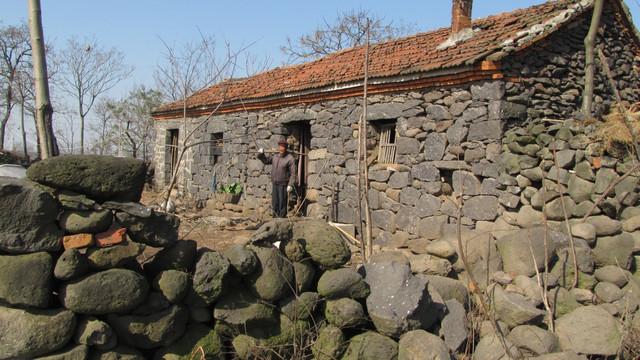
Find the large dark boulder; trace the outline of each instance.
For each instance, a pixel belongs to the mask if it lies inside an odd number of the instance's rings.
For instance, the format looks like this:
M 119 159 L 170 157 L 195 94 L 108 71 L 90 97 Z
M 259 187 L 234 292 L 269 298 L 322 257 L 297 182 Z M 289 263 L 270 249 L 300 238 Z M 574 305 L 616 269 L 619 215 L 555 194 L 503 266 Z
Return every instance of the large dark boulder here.
M 102 314 L 117 313 L 129 311 L 140 305 L 147 297 L 149 290 L 149 284 L 145 278 L 139 274 L 130 270 L 122 269 L 111 269 L 73 280 L 62 285 L 59 292 L 61 303 L 67 308 L 77 313 L 86 314 Z
M 173 305 L 167 310 L 149 315 L 127 315 L 121 316 L 114 314 L 107 315 L 107 322 L 115 331 L 119 340 L 121 340 L 126 344 L 139 348 L 148 349 L 170 345 L 176 341 L 184 333 L 188 317 L 188 312 L 185 307 Z
M 25 310 L 0 307 L 0 359 L 30 359 L 61 349 L 72 337 L 77 322 L 73 312 L 65 309 L 51 310 Z
M 0 177 L 0 230 L 0 250 L 12 253 L 26 253 L 42 251 L 56 251 L 62 249 L 62 238 L 64 233 L 56 224 L 56 218 L 59 208 L 54 198 L 49 194 L 31 182 L 5 177 Z
M 50 254 L 45 252 L 13 256 L 0 256 L 0 301 L 13 305 L 19 306 L 38 307 L 44 308 L 48 306 L 51 293 L 51 282 L 53 270 L 53 260 Z
M 58 189 L 66 189 L 76 191 L 100 202 L 108 200 L 139 201 L 145 183 L 146 167 L 142 160 L 133 158 L 121 158 L 110 156 L 86 155 L 69 155 L 49 158 L 33 164 L 27 171 L 27 177 L 34 181 Z
M 168 247 L 175 243 L 178 239 L 178 228 L 180 224 L 180 218 L 172 214 L 152 211 L 150 216 L 146 217 L 140 217 L 124 212 L 120 212 L 116 213 L 117 222 L 126 228 L 128 234 L 133 241 L 146 244 L 155 247 Z
M 348 245 L 341 235 L 339 231 L 323 221 L 315 220 L 307 220 L 294 223 L 292 240 L 296 240 L 302 244 L 314 263 L 323 269 L 336 269 L 341 267 L 347 263 L 351 258 L 351 252 Z

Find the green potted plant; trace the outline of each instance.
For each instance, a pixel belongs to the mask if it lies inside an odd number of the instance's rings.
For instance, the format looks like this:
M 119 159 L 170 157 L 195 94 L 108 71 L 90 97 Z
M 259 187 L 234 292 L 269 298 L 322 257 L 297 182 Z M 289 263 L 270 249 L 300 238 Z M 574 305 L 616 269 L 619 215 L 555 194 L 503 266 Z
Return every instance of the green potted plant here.
M 231 203 L 235 204 L 239 201 L 242 191 L 242 186 L 238 183 L 232 183 L 228 185 L 221 184 L 218 188 L 215 195 L 217 200 L 226 203 Z

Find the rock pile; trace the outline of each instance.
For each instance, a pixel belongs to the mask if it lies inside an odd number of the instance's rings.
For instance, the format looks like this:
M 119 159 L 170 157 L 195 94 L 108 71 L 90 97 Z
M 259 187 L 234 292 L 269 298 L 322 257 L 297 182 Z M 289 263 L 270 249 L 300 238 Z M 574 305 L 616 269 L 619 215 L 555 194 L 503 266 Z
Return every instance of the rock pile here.
M 500 184 L 523 204 L 503 212 L 494 223 L 478 223 L 475 229 L 463 229 L 460 238 L 448 231 L 436 240 L 414 241 L 411 248 L 375 253 L 369 263 L 354 269 L 347 266 L 352 252 L 337 230 L 322 221 L 284 219 L 265 223 L 253 234 L 250 244 L 233 246 L 223 253 L 199 247 L 194 241 L 178 239 L 178 217 L 148 209 L 138 203 L 145 172 L 141 161 L 106 157 L 70 156 L 43 161 L 28 169 L 28 180 L 0 179 L 0 359 L 189 359 L 195 352 L 207 359 L 246 359 L 306 358 L 327 359 L 447 359 L 474 349 L 475 359 L 502 358 L 506 345 L 511 358 L 577 358 L 616 355 L 634 333 L 640 333 L 640 278 L 637 272 L 640 250 L 636 223 L 640 216 L 640 208 L 634 207 L 635 186 L 609 190 L 598 178 L 608 178 L 615 165 L 603 156 L 592 180 L 595 194 L 578 201 L 580 187 L 571 188 L 579 169 L 598 160 L 585 149 L 571 149 L 575 141 L 559 139 L 567 124 L 559 124 L 554 134 L 556 149 L 575 151 L 573 162 L 558 161 L 558 168 L 566 170 L 566 192 L 552 196 L 556 183 L 524 176 L 531 173 L 553 174 L 544 161 L 523 169 L 524 159 L 507 140 L 504 160 L 516 155 L 520 169 L 513 172 L 505 165 Z M 581 222 L 574 206 L 568 226 L 560 220 L 541 224 L 538 198 L 558 199 L 595 204 L 597 194 L 606 194 L 604 202 L 621 205 L 614 219 L 606 206 L 595 206 L 601 213 Z M 471 314 L 480 296 L 468 290 L 470 275 L 474 276 L 496 322 L 474 318 Z M 527 136 L 514 129 L 507 137 L 522 146 L 533 126 Z M 538 144 L 541 133 L 526 145 L 537 144 L 542 155 L 554 141 Z M 157 251 L 150 260 L 142 255 L 145 248 Z M 534 186 L 546 184 L 546 194 Z M 464 250 L 466 266 L 463 262 L 458 242 Z

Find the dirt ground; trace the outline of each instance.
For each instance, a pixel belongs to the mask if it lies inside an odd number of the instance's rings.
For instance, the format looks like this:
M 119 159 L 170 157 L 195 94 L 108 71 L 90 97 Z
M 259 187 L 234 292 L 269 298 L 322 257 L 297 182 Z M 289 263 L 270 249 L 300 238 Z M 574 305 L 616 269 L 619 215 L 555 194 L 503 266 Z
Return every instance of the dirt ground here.
M 180 218 L 179 239 L 194 240 L 198 243 L 198 248 L 209 248 L 221 252 L 225 251 L 234 244 L 248 244 L 250 237 L 260 224 L 252 222 L 248 219 L 237 217 L 218 217 L 210 215 L 207 211 L 193 206 L 188 206 L 180 201 L 176 201 L 176 210 L 174 214 Z M 144 191 L 140 201 L 143 205 L 154 208 L 158 207 L 162 201 L 156 193 Z

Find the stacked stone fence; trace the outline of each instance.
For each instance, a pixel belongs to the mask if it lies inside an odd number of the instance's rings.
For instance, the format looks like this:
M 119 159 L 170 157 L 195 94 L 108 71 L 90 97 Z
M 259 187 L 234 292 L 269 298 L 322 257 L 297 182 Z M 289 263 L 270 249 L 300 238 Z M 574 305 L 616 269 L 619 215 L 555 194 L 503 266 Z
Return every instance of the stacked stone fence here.
M 640 218 L 635 187 L 616 184 L 586 222 L 579 221 L 589 210 L 575 210 L 592 206 L 631 164 L 617 163 L 603 152 L 591 152 L 592 142 L 579 141 L 587 129 L 571 122 L 555 123 L 539 132 L 539 123 L 507 129 L 499 187 L 513 196 L 499 198 L 506 210 L 493 222 L 480 221 L 473 230 L 463 227 L 460 236 L 446 227 L 436 239 L 417 239 L 408 247 L 374 253 L 368 265 L 349 264 L 353 249 L 333 227 L 319 220 L 289 219 L 267 222 L 255 231 L 250 244 L 234 246 L 223 253 L 199 247 L 194 241 L 178 239 L 178 217 L 144 207 L 138 203 L 145 176 L 144 164 L 135 160 L 86 156 L 66 156 L 36 163 L 26 172 L 29 180 L 0 178 L 0 359 L 189 359 L 193 354 L 209 359 L 315 358 L 320 359 L 448 359 L 465 354 L 481 359 L 501 358 L 506 343 L 513 358 L 585 358 L 592 356 L 637 355 L 637 344 L 628 341 L 640 332 L 640 278 L 637 271 L 640 251 L 637 228 Z M 543 156 L 532 166 L 523 149 L 535 144 L 551 163 L 566 171 L 564 197 L 552 195 L 558 186 Z M 554 200 L 563 198 L 570 218 L 569 226 L 554 215 Z M 470 290 L 483 291 L 491 316 L 477 315 L 478 295 Z M 547 199 L 545 228 L 538 198 Z M 463 264 L 457 243 L 461 243 L 468 265 Z M 155 250 L 153 258 L 143 257 L 145 248 Z M 589 197 L 575 190 L 594 187 Z M 553 159 L 547 151 L 554 142 L 557 154 Z M 502 335 L 498 335 L 490 319 L 496 319 Z M 572 187 L 579 174 L 586 183 Z M 468 270 L 478 283 L 470 287 Z M 593 177 L 587 176 L 586 163 L 592 166 Z M 573 285 L 575 267 L 578 271 L 577 286 Z M 537 183 L 548 188 L 546 192 L 536 188 Z M 541 281 L 549 296 L 542 296 Z

